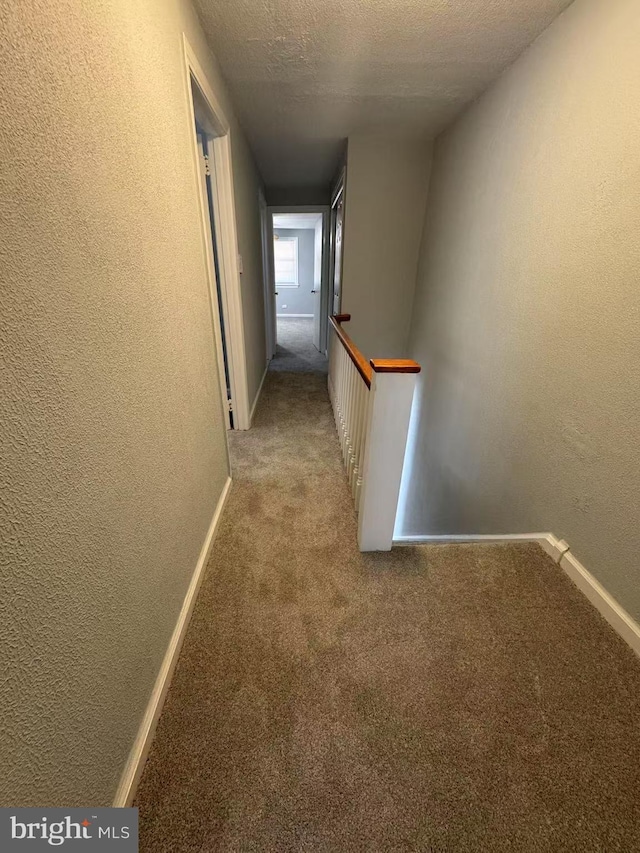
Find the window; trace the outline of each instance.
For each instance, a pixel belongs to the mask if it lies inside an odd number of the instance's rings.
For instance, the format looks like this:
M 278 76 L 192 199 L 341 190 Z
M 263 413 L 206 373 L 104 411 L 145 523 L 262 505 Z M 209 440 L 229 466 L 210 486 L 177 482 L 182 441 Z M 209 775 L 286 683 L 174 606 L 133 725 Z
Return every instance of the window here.
M 274 252 L 275 284 L 279 287 L 298 287 L 298 238 L 274 239 Z

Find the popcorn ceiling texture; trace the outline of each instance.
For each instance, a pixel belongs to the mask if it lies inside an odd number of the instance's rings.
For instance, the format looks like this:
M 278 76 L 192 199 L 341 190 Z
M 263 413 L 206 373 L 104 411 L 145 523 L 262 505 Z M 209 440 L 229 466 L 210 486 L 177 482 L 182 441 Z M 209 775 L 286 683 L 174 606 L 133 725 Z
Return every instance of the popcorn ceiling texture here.
M 258 0 L 195 0 L 205 29 L 220 62 L 267 185 L 273 186 L 328 184 L 334 174 L 343 139 L 354 133 L 395 131 L 433 137 L 535 39 L 571 0 L 402 0 Z
M 492 88 L 436 143 L 422 253 L 413 314 L 410 354 L 424 366 L 419 385 L 420 412 L 411 481 L 408 485 L 404 533 L 510 533 L 550 530 L 569 541 L 575 555 L 636 619 L 640 619 L 640 292 L 637 275 L 640 268 L 640 11 L 637 0 L 580 0 L 572 5 Z
M 177 2 L 107 0 L 88 4 L 30 2 L 4 4 L 0 10 L 0 266 L 0 330 L 2 418 L 0 437 L 0 642 L 2 646 L 0 805 L 110 805 L 163 657 L 229 469 L 192 159 L 182 41 L 184 29 L 228 110 L 216 68 L 192 9 Z M 257 222 L 257 175 L 234 125 L 234 161 L 239 170 L 238 222 Z M 240 234 L 251 256 L 248 225 Z M 249 191 L 256 211 L 244 209 Z

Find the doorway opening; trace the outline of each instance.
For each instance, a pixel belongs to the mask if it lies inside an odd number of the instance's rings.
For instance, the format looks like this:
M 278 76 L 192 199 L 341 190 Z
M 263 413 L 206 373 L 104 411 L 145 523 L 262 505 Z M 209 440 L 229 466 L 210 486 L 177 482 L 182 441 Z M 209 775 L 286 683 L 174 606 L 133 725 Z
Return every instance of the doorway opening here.
M 184 55 L 189 97 L 194 157 L 200 206 L 203 247 L 207 274 L 213 336 L 219 379 L 221 402 L 227 429 L 248 429 L 250 424 L 245 345 L 240 283 L 240 263 L 238 255 L 229 125 L 203 70 L 185 37 L 183 37 Z
M 328 261 L 328 237 L 329 209 L 324 207 L 267 208 L 270 267 L 268 294 L 272 301 L 272 310 L 264 313 L 272 315 L 275 338 L 270 369 L 294 372 L 327 372 L 327 342 L 329 302 Z
M 200 124 L 196 115 L 196 132 L 198 143 L 200 178 L 206 203 L 208 216 L 208 242 L 213 264 L 213 277 L 215 281 L 216 293 L 216 298 L 213 310 L 217 311 L 217 318 L 219 322 L 218 363 L 223 400 L 227 422 L 227 428 L 234 429 L 233 394 L 231 379 L 227 335 L 223 307 L 223 295 L 221 287 L 220 260 L 219 245 L 216 232 L 216 221 L 213 176 L 212 140 Z

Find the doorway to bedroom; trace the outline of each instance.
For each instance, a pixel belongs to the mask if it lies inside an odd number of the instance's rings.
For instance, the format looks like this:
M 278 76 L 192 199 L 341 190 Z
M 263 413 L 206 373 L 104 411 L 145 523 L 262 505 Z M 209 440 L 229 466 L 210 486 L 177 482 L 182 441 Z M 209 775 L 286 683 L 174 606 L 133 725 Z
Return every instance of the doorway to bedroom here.
M 276 341 L 275 352 L 270 366 L 272 370 L 284 370 L 292 372 L 327 372 L 327 354 L 328 304 L 326 230 L 328 211 L 322 208 L 310 209 L 281 209 L 269 208 L 272 256 L 271 288 Z

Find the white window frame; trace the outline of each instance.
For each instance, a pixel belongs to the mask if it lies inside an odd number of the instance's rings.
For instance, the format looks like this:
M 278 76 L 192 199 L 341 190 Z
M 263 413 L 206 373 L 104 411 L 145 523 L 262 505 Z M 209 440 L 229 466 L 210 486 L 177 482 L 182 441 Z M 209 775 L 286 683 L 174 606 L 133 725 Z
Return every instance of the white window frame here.
M 281 288 L 300 288 L 299 277 L 299 256 L 298 239 L 297 235 L 292 237 L 280 237 L 274 241 L 274 274 L 276 287 Z M 279 243 L 282 242 L 289 242 L 294 244 L 295 266 L 295 282 L 281 282 L 277 280 L 277 273 L 275 270 L 275 243 Z

